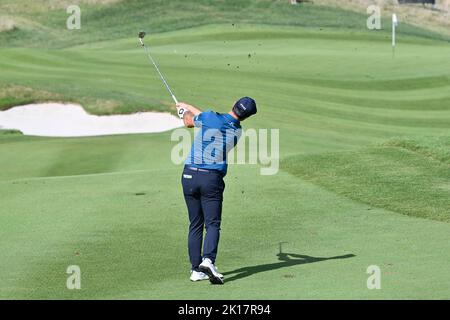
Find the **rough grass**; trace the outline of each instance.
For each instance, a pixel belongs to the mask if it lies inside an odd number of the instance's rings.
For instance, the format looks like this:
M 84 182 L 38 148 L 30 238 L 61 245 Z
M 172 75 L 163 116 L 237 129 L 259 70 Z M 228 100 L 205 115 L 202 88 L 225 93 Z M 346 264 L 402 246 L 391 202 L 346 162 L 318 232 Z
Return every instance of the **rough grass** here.
M 402 148 L 425 156 L 442 162 L 445 164 L 450 164 L 450 136 L 441 136 L 439 137 L 424 137 L 412 139 L 405 139 L 393 138 L 380 144 L 382 146 L 388 146 Z
M 41 13 L 45 12 L 49 10 L 54 10 L 65 9 L 71 5 L 76 5 L 81 6 L 86 5 L 90 6 L 95 5 L 113 5 L 124 0 L 35 0 L 31 1 L 25 0 L 3 0 L 0 6 L 3 12 L 7 12 L 11 14 L 25 14 L 29 15 L 37 13 Z
M 119 100 L 105 99 L 96 97 L 82 96 L 69 93 L 64 94 L 18 85 L 6 85 L 3 87 L 0 86 L 0 110 L 6 110 L 15 106 L 38 103 L 57 102 L 76 103 L 81 104 L 88 113 L 99 115 L 126 114 L 148 110 L 148 106 L 140 106 L 136 104 L 127 104 Z M 156 106 L 150 107 L 151 110 L 175 111 L 173 106 L 167 106 L 166 108 L 162 102 L 163 108 Z
M 0 16 L 0 32 L 6 31 L 10 31 L 15 29 L 16 27 L 16 22 L 11 18 L 7 16 Z
M 15 130 L 8 130 L 10 129 L 5 130 L 0 128 L 0 135 L 8 136 L 13 135 L 21 135 L 22 133 L 21 131 Z
M 62 101 L 62 96 L 48 91 L 42 90 L 38 90 L 28 87 L 17 85 L 7 85 L 0 88 L 0 110 L 5 110 L 15 106 L 28 104 L 33 103 L 45 102 L 52 101 Z
M 450 170 L 450 136 L 437 138 L 423 139 L 419 142 L 411 140 L 394 139 L 382 144 L 382 146 L 365 148 L 357 151 L 333 153 L 305 156 L 294 156 L 286 159 L 283 163 L 283 168 L 292 174 L 324 187 L 336 193 L 367 204 L 412 216 L 450 222 L 449 192 Z

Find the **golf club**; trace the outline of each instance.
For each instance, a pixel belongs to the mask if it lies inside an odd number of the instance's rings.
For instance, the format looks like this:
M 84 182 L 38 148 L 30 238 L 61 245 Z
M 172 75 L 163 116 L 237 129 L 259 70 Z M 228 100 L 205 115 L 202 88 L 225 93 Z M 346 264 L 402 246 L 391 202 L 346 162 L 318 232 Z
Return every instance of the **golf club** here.
M 168 84 L 160 70 L 157 64 L 151 55 L 150 51 L 147 45 L 146 46 L 143 40 L 146 34 L 146 32 L 142 31 L 140 31 L 138 35 L 139 39 L 140 42 L 148 56 L 153 65 L 158 73 L 166 88 L 170 94 L 175 104 L 178 104 L 178 101 Z M 178 111 L 178 115 L 181 119 L 185 110 L 181 108 Z

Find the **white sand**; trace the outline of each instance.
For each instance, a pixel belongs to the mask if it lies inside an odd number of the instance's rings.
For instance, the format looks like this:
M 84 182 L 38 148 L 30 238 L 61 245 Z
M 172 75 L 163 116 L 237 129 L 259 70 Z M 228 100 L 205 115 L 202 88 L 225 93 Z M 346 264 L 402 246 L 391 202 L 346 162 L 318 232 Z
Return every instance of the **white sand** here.
M 71 104 L 49 103 L 42 104 L 33 104 L 22 106 L 18 106 L 5 111 L 0 112 L 0 129 L 13 129 L 20 130 L 24 135 L 59 137 L 73 137 L 106 135 L 140 133 L 150 133 L 167 131 L 176 128 L 181 127 L 183 124 L 179 118 L 168 113 L 150 112 L 145 112 L 128 115 L 97 116 L 88 114 L 80 105 Z

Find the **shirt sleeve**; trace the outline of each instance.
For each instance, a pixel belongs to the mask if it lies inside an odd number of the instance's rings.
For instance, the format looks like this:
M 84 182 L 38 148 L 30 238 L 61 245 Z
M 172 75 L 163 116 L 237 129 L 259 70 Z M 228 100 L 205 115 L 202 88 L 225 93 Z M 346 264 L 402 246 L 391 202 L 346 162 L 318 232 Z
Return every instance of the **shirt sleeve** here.
M 202 112 L 193 118 L 194 124 L 195 127 L 199 127 L 199 128 L 203 126 L 203 124 L 210 122 L 213 117 L 214 113 L 213 111 L 208 109 L 208 110 Z
M 193 120 L 195 128 L 196 127 L 202 127 L 203 115 L 204 113 L 203 112 L 199 114 L 195 116 L 194 116 Z

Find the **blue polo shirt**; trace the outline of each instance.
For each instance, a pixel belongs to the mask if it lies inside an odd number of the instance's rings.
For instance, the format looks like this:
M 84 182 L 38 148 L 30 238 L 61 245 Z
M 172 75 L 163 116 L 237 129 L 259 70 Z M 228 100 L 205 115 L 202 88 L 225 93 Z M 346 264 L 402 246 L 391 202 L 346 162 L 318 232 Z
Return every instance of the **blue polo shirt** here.
M 241 135 L 241 130 L 240 121 L 236 119 L 229 114 L 223 114 L 212 111 L 205 111 L 194 117 L 194 126 L 201 129 L 195 137 L 190 153 L 185 162 L 188 166 L 202 169 L 217 170 L 226 176 L 227 170 L 227 154 L 237 143 Z

